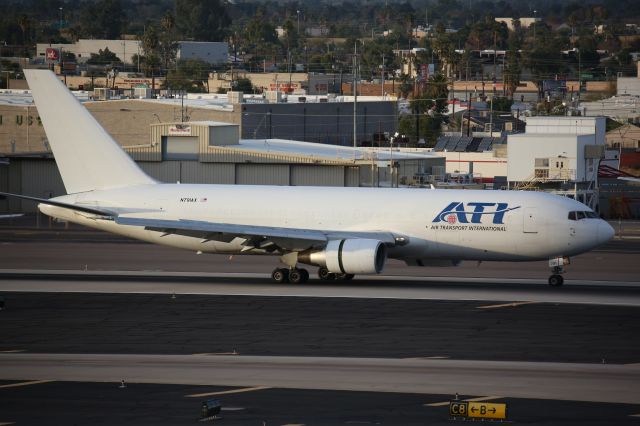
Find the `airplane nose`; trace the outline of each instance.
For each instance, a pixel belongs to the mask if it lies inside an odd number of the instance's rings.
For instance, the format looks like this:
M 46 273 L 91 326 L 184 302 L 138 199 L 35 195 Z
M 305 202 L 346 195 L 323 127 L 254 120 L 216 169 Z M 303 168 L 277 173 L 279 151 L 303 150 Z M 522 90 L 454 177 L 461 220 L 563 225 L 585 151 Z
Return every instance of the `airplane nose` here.
M 613 227 L 609 225 L 610 224 L 603 220 L 599 220 L 597 227 L 597 235 L 596 240 L 598 245 L 603 244 L 611 240 L 615 234 Z

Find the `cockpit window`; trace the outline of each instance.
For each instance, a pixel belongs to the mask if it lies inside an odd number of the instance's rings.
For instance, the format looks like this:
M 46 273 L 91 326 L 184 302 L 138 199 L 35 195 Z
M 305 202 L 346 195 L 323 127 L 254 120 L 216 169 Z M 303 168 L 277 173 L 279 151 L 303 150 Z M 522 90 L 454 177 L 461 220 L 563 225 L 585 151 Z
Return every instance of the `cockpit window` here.
M 578 220 L 590 218 L 599 218 L 599 217 L 596 212 L 590 211 L 572 211 L 568 213 L 568 219 L 571 220 Z

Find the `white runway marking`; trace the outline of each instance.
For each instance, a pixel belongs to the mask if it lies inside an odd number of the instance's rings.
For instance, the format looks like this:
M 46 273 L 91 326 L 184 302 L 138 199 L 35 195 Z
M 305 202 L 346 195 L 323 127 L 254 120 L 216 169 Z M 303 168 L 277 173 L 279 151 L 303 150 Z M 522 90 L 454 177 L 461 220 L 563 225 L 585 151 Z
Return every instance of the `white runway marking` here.
M 640 306 L 640 292 L 631 292 L 628 288 L 640 288 L 640 282 L 577 282 L 581 287 L 572 287 L 569 281 L 564 288 L 552 288 L 542 281 L 539 285 L 529 285 L 531 280 L 501 280 L 526 284 L 521 286 L 496 284 L 496 280 L 484 278 L 456 278 L 395 277 L 401 281 L 393 281 L 394 277 L 378 277 L 368 281 L 355 281 L 351 284 L 338 282 L 326 283 L 310 283 L 299 285 L 269 283 L 263 274 L 203 274 L 199 273 L 163 274 L 117 272 L 94 273 L 83 279 L 84 273 L 80 272 L 67 275 L 65 271 L 53 271 L 51 276 L 44 275 L 44 271 L 39 271 L 35 279 L 24 278 L 18 279 L 7 277 L 0 281 L 0 291 L 25 292 L 88 293 L 146 294 L 187 295 L 210 295 L 272 297 L 298 297 L 427 300 L 448 300 L 482 302 L 511 302 L 518 300 L 533 303 L 563 303 L 626 306 Z M 251 282 L 253 275 L 259 275 L 265 279 L 264 283 Z M 590 290 L 596 283 L 600 287 L 597 292 Z M 230 276 L 236 278 L 234 282 L 224 281 Z M 73 277 L 69 279 L 55 278 L 56 274 L 61 277 Z
M 482 396 L 484 397 L 479 397 L 464 399 L 461 401 L 470 402 L 477 402 L 493 400 L 499 399 L 503 399 L 503 397 L 499 396 Z M 450 401 L 444 401 L 440 402 L 424 404 L 424 406 L 434 407 L 447 406 L 450 404 Z
M 195 398 L 198 397 L 202 397 L 213 396 L 233 394 L 249 392 L 260 390 L 270 389 L 270 387 L 264 386 L 254 386 L 256 387 L 251 387 L 238 389 L 234 389 L 225 391 L 220 391 L 204 393 L 185 395 L 185 397 Z
M 0 354 L 0 380 L 16 380 L 35 376 L 50 380 L 93 382 L 110 382 L 115 377 L 127 377 L 130 383 L 152 383 L 241 387 L 241 389 L 221 392 L 246 392 L 270 387 L 278 388 L 410 393 L 452 395 L 456 393 L 467 395 L 501 395 L 507 398 L 549 399 L 640 404 L 640 367 L 628 365 L 457 360 L 416 360 L 376 358 L 241 356 L 202 357 L 185 355 L 40 354 Z
M 18 383 L 14 383 L 10 384 L 0 385 L 0 389 L 10 388 L 26 386 L 38 384 L 40 384 L 52 382 L 52 380 L 33 380 L 31 381 L 27 381 Z
M 509 307 L 515 307 L 523 305 L 532 304 L 537 303 L 535 302 L 512 302 L 512 303 L 489 305 L 479 306 L 475 308 L 480 309 L 493 309 Z

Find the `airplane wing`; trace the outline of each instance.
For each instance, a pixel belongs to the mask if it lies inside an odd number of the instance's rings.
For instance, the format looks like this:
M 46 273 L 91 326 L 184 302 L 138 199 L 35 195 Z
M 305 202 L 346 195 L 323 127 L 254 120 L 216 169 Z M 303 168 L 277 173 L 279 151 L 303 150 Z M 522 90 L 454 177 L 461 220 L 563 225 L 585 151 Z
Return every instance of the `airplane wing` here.
M 281 249 L 292 251 L 300 251 L 316 247 L 323 247 L 329 240 L 356 238 L 376 239 L 388 245 L 394 245 L 407 242 L 406 237 L 383 231 L 335 231 L 248 225 L 224 223 L 181 219 L 177 220 L 167 219 L 157 219 L 121 216 L 113 218 L 117 224 L 133 226 L 141 226 L 146 229 L 165 233 L 167 235 L 182 235 L 202 238 L 203 240 L 230 241 L 238 237 L 245 240 L 244 244 L 247 250 L 258 248 L 270 251 Z
M 148 230 L 158 231 L 168 235 L 180 235 L 201 238 L 205 241 L 211 240 L 229 242 L 237 238 L 243 239 L 246 250 L 257 248 L 269 251 L 281 250 L 288 251 L 300 251 L 312 248 L 323 247 L 330 240 L 358 238 L 375 239 L 389 245 L 405 245 L 408 241 L 408 237 L 385 231 L 337 231 L 249 225 L 180 219 L 163 219 L 147 218 L 138 216 L 144 211 L 123 211 L 119 208 L 113 209 L 75 204 L 15 194 L 0 192 L 0 196 L 14 197 L 73 210 L 98 216 L 104 220 L 112 220 L 118 224 L 143 227 Z M 134 218 L 127 214 L 138 214 Z

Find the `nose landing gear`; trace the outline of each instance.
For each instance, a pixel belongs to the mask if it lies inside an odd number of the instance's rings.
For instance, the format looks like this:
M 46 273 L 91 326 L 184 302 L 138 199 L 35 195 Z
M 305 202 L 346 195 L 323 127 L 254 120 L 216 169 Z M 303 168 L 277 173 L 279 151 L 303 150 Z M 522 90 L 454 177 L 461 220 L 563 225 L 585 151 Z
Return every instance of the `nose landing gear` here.
M 557 257 L 549 260 L 549 265 L 552 270 L 552 274 L 548 280 L 549 285 L 553 287 L 559 287 L 563 285 L 564 281 L 563 276 L 560 274 L 564 273 L 564 266 L 570 264 L 570 261 L 568 257 Z
M 554 268 L 553 270 L 553 274 L 549 277 L 548 282 L 550 286 L 554 287 L 558 287 L 563 285 L 564 280 L 561 274 L 560 276 L 561 271 L 562 273 L 562 268 Z

